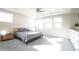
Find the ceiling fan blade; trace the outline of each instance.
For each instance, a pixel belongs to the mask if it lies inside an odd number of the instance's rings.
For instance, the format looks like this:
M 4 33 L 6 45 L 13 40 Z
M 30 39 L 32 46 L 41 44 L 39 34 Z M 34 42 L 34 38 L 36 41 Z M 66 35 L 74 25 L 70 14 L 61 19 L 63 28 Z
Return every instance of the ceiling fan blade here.
M 41 9 L 43 8 L 38 8 L 37 7 L 36 12 L 45 12 Z

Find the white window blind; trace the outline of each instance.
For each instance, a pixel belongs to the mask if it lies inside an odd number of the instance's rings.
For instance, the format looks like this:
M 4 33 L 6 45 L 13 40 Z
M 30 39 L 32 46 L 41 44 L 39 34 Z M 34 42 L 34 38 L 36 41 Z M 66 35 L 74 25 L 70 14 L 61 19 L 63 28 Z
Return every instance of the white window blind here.
M 39 29 L 37 30 L 47 29 L 58 28 L 56 29 L 61 28 L 62 28 L 62 17 L 54 17 L 52 18 L 41 19 L 37 19 L 36 22 L 36 30 Z
M 54 28 L 62 28 L 62 18 L 60 17 L 55 17 L 54 20 Z
M 8 13 L 2 12 L 0 12 L 0 22 L 5 22 L 12 23 L 13 19 L 13 15 Z
M 44 20 L 44 24 L 45 28 L 48 28 L 46 29 L 51 28 L 52 28 L 52 18 L 48 18 Z
M 35 23 L 36 23 L 36 29 L 38 30 L 42 30 L 43 28 L 43 26 L 44 24 L 42 19 L 37 19 Z

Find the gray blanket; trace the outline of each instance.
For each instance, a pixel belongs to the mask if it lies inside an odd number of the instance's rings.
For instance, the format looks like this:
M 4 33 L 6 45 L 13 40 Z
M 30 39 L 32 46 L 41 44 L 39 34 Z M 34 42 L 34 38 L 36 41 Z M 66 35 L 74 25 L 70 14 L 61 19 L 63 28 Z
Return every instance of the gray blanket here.
M 38 36 L 42 36 L 42 33 L 40 32 L 35 32 L 26 31 L 22 32 L 16 32 L 15 35 L 17 37 L 22 40 L 22 41 L 26 43 L 27 42 L 34 39 L 35 38 L 40 37 Z

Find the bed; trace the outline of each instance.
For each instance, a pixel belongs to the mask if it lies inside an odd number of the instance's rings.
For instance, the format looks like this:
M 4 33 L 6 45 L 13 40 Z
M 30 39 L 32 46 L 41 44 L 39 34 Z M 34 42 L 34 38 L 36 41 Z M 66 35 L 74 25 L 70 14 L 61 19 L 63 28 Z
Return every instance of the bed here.
M 22 41 L 27 44 L 30 42 L 31 42 L 43 36 L 44 35 L 40 32 L 32 31 L 28 29 L 24 28 L 18 28 L 17 32 L 16 30 L 14 34 L 16 38 L 20 39 Z

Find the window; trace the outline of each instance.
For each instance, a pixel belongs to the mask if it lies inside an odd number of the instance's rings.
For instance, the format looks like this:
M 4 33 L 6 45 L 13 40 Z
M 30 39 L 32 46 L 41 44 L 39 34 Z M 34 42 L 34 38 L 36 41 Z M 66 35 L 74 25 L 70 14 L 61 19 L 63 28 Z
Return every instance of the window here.
M 38 30 L 48 29 L 57 28 L 62 28 L 62 18 L 60 17 L 56 17 L 54 18 L 50 18 L 42 19 L 38 19 L 34 22 L 36 22 L 36 30 Z
M 55 18 L 54 19 L 54 28 L 61 28 L 62 26 L 62 18 L 61 17 L 57 17 Z
M 36 29 L 38 30 L 42 30 L 43 28 L 43 20 L 41 19 L 37 19 L 36 22 Z
M 0 22 L 6 22 L 11 23 L 12 21 L 12 14 L 1 12 L 0 13 Z
M 48 19 L 44 19 L 44 24 L 45 28 L 52 28 L 52 18 L 46 18 Z

